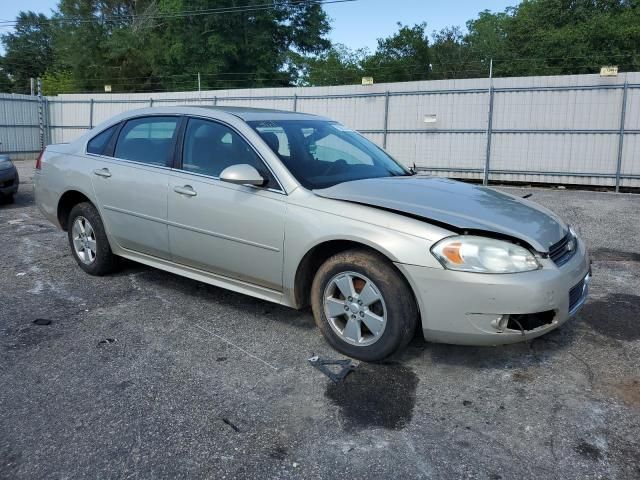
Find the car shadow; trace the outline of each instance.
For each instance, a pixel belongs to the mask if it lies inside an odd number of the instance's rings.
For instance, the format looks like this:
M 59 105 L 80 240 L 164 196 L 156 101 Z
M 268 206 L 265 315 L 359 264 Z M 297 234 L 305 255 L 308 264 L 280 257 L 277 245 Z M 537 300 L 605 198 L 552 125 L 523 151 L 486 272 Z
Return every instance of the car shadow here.
M 133 275 L 150 283 L 150 289 L 159 286 L 188 297 L 214 303 L 223 307 L 233 309 L 245 315 L 261 316 L 268 320 L 283 322 L 295 327 L 310 330 L 315 328 L 315 323 L 309 307 L 298 310 L 205 283 L 128 260 L 122 259 L 121 268 L 111 276 L 118 277 L 127 277 Z
M 7 197 L 0 195 L 0 209 L 5 210 L 10 210 L 22 208 L 34 205 L 34 197 L 32 184 L 20 184 L 18 192 L 14 196 L 14 201 L 12 204 Z

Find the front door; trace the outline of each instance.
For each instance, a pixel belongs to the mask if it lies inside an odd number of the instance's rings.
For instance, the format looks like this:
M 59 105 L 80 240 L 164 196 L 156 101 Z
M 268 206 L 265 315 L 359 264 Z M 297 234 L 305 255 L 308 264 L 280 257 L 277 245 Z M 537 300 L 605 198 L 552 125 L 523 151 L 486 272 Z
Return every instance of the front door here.
M 181 169 L 170 172 L 168 187 L 168 208 L 169 242 L 173 261 L 224 276 L 277 290 L 282 290 L 282 275 L 284 228 L 286 209 L 286 196 L 258 155 L 237 132 L 225 124 L 202 119 L 193 118 L 188 120 L 183 143 Z M 232 164 L 251 164 L 268 180 L 263 189 L 227 183 L 218 179 L 221 171 Z

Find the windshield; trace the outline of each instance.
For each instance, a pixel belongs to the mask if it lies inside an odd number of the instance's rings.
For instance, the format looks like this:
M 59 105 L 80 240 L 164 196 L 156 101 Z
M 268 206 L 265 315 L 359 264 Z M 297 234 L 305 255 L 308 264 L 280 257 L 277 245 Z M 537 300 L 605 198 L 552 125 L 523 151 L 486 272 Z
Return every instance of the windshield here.
M 295 178 L 307 189 L 317 189 L 326 188 L 344 182 L 369 178 L 411 175 L 409 171 L 399 164 L 380 148 L 359 134 L 337 123 L 320 120 L 291 120 L 275 121 L 269 120 L 248 122 L 279 157 Z

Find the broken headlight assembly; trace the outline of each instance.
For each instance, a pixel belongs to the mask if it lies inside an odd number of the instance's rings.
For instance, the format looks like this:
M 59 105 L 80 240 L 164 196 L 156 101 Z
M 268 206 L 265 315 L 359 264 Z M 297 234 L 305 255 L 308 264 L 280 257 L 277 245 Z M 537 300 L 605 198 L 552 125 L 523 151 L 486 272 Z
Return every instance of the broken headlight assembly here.
M 446 269 L 458 271 L 485 273 L 514 273 L 538 270 L 541 266 L 533 254 L 525 248 L 510 242 L 506 241 L 471 235 L 461 235 L 446 238 L 436 243 L 431 249 L 432 253 Z

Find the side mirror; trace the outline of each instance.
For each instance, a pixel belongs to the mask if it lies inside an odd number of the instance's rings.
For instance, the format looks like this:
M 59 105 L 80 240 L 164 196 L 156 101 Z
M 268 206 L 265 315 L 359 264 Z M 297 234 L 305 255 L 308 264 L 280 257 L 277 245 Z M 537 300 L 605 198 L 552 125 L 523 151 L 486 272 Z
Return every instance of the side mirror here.
M 235 184 L 245 185 L 247 184 L 257 186 L 261 186 L 265 184 L 265 180 L 255 168 L 248 164 L 238 164 L 227 167 L 220 174 L 219 180 Z

